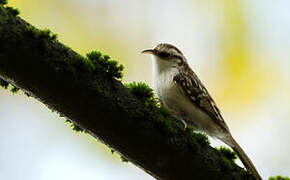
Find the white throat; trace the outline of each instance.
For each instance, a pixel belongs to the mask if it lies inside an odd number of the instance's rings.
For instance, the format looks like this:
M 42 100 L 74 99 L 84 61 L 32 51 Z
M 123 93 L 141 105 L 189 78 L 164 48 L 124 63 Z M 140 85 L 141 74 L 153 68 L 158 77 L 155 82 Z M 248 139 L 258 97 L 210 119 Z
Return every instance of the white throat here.
M 159 78 L 157 77 L 164 73 L 171 73 L 176 72 L 177 74 L 178 70 L 178 66 L 173 63 L 169 61 L 160 59 L 158 56 L 152 55 L 152 60 L 153 72 L 152 70 L 153 74 L 153 78 Z
M 152 65 L 153 69 L 152 70 L 153 84 L 153 88 L 158 98 L 160 98 L 161 94 L 160 90 L 161 91 L 165 88 L 172 86 L 174 76 L 178 73 L 178 68 L 174 63 L 164 60 L 163 60 L 156 56 L 152 55 Z

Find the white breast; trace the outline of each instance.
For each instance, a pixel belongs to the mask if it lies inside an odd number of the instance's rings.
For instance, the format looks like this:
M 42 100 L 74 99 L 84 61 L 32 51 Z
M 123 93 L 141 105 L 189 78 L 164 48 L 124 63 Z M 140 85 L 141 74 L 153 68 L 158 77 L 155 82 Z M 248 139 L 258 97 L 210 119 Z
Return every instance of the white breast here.
M 179 113 L 185 113 L 184 119 L 187 123 L 187 125 L 193 125 L 198 129 L 204 131 L 213 136 L 217 136 L 217 134 L 212 134 L 218 131 L 211 125 L 214 124 L 209 121 L 212 121 L 209 116 L 188 100 L 188 99 L 181 91 L 173 81 L 174 76 L 178 73 L 178 69 L 174 67 L 169 63 L 163 60 L 153 59 L 152 64 L 153 62 L 153 88 L 157 96 L 164 106 L 168 107 L 171 111 Z
M 186 105 L 188 105 L 192 107 L 192 105 L 181 92 L 176 85 L 173 80 L 175 75 L 179 74 L 177 67 L 174 67 L 174 64 L 171 63 L 163 60 L 155 59 L 159 57 L 154 57 L 156 58 L 153 58 L 153 88 L 157 96 L 163 104 L 164 105 L 168 107 L 170 109 L 176 111 L 184 111 L 185 104 Z
M 173 79 L 174 77 L 178 72 L 176 68 L 172 67 L 173 65 L 172 63 L 162 60 L 158 59 L 158 57 L 153 56 L 152 62 L 153 66 L 153 75 L 152 73 L 153 81 L 153 88 L 157 96 L 161 101 L 164 105 L 169 107 L 171 103 L 169 102 L 171 98 L 172 97 L 176 95 L 176 90 L 174 87 Z

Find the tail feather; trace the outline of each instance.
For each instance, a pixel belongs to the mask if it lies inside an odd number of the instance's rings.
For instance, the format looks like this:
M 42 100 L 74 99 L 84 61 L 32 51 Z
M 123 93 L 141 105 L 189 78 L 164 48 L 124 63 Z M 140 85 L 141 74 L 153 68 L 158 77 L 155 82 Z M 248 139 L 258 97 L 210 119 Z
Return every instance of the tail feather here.
M 227 144 L 231 146 L 231 147 L 236 153 L 240 159 L 247 170 L 252 174 L 259 180 L 262 180 L 262 178 L 259 174 L 251 160 L 249 158 L 243 150 L 235 140 L 232 136 L 230 136 L 231 140 L 230 142 L 232 142 Z

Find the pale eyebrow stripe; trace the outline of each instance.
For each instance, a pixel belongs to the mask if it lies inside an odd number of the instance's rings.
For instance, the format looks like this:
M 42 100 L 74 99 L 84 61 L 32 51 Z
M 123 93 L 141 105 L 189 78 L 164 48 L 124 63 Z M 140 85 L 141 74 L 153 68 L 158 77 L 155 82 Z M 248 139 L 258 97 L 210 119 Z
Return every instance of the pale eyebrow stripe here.
M 183 57 L 178 55 L 172 55 L 172 57 L 182 60 L 183 60 Z

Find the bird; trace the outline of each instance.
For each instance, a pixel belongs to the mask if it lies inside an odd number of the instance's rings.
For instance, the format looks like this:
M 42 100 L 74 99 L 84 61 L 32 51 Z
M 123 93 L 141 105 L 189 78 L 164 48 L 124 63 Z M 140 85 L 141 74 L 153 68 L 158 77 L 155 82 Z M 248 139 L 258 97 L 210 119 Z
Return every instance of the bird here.
M 171 44 L 167 43 L 160 43 L 155 48 L 144 50 L 141 52 L 152 55 L 152 66 L 153 89 L 161 104 L 169 109 L 175 117 L 183 122 L 187 126 L 193 127 L 200 131 L 204 132 L 212 137 L 220 140 L 232 148 L 236 153 L 242 162 L 244 166 L 256 179 L 260 180 L 262 179 L 253 163 L 233 137 L 227 125 L 222 116 L 220 111 L 215 102 L 199 78 L 190 67 L 184 55 L 178 48 Z

